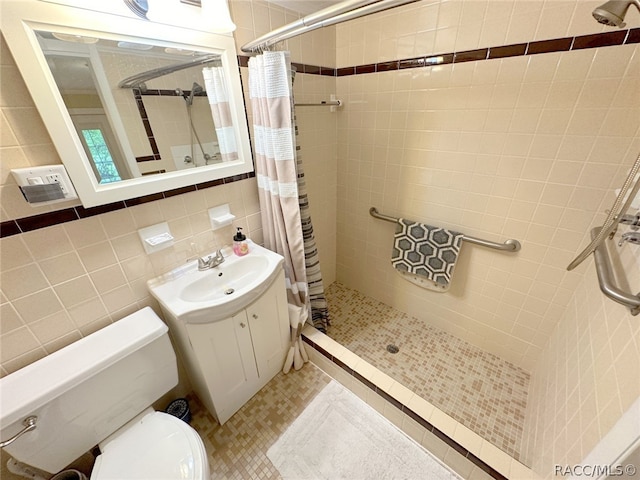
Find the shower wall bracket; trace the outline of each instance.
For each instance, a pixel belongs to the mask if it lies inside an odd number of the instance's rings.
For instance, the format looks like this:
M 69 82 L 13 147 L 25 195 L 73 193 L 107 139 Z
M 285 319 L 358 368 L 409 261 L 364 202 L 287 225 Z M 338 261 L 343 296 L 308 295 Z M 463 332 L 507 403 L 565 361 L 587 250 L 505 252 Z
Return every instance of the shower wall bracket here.
M 594 249 L 594 258 L 600 289 L 608 298 L 627 307 L 634 316 L 640 314 L 640 294 L 636 295 L 631 294 L 620 289 L 615 283 L 614 276 L 612 270 L 611 262 L 606 244 L 604 242 Z M 597 227 L 591 230 L 592 239 L 596 237 L 601 227 Z

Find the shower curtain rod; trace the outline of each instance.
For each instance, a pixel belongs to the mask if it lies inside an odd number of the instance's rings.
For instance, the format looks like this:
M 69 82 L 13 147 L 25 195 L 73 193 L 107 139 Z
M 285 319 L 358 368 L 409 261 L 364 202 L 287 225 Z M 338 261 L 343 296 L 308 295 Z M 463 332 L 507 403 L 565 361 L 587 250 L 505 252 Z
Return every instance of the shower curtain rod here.
M 147 81 L 153 79 L 184 69 L 220 60 L 220 55 L 216 54 L 211 54 L 207 55 L 201 56 L 188 61 L 179 63 L 157 68 L 130 76 L 119 82 L 118 87 L 121 88 L 135 88 Z
M 347 0 L 321 10 L 278 28 L 242 46 L 241 50 L 246 53 L 258 53 L 279 42 L 319 28 L 332 25 L 381 11 L 416 2 L 420 0 Z
M 521 245 L 519 241 L 514 239 L 508 239 L 502 244 L 474 237 L 464 234 L 462 240 L 471 243 L 502 251 L 516 252 L 521 249 Z M 380 214 L 374 206 L 369 209 L 369 214 L 375 218 L 394 223 L 396 223 L 400 220 L 398 218 L 382 214 Z

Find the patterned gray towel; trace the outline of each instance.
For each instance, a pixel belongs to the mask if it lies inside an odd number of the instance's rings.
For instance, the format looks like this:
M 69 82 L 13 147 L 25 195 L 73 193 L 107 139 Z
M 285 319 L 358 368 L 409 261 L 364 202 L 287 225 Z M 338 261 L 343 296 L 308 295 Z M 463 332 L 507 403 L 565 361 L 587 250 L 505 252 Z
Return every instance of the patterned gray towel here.
M 432 281 L 441 286 L 448 287 L 454 270 L 463 237 L 462 233 L 415 222 L 400 218 L 397 223 L 391 262 L 399 272 L 417 275 Z

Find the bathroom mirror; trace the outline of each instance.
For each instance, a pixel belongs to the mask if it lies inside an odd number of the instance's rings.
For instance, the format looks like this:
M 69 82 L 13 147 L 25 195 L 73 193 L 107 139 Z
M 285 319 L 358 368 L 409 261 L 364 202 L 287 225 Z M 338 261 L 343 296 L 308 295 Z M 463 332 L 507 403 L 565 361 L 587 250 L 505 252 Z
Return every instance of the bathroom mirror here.
M 3 34 L 46 126 L 84 206 L 91 207 L 245 173 L 253 170 L 244 105 L 233 36 L 158 24 L 144 19 L 93 11 L 36 0 L 3 0 L 1 21 Z

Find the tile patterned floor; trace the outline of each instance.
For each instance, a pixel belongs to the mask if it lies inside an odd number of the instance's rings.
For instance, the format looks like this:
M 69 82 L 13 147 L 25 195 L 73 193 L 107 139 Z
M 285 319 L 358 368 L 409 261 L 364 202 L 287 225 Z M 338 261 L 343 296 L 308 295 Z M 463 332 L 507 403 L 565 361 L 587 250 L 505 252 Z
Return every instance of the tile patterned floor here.
M 212 480 L 252 480 L 281 479 L 280 475 L 267 456 L 267 451 L 271 446 L 314 398 L 333 379 L 310 362 L 298 371 L 293 371 L 286 375 L 279 373 L 221 427 L 193 393 L 187 396 L 192 417 L 190 424 L 201 435 L 208 455 Z M 82 472 L 89 477 L 95 460 L 92 454 L 88 453 L 70 466 Z M 6 463 L 9 457 L 4 450 L 0 450 L 0 479 L 5 480 L 24 480 L 24 477 L 16 475 L 7 470 Z
M 267 456 L 267 451 L 271 446 L 321 390 L 332 380 L 329 376 L 311 364 L 307 364 L 303 369 L 285 375 L 280 373 L 261 390 L 221 427 L 202 405 L 194 395 L 188 397 L 192 416 L 191 426 L 195 428 L 203 439 L 208 454 L 211 471 L 211 478 L 217 480 L 251 480 L 280 479 L 280 475 Z
M 331 319 L 328 335 L 341 344 L 504 451 L 519 461 L 529 379 L 529 374 L 516 366 L 451 335 L 336 282 L 326 290 Z M 386 348 L 390 344 L 397 346 L 400 352 L 392 354 Z

